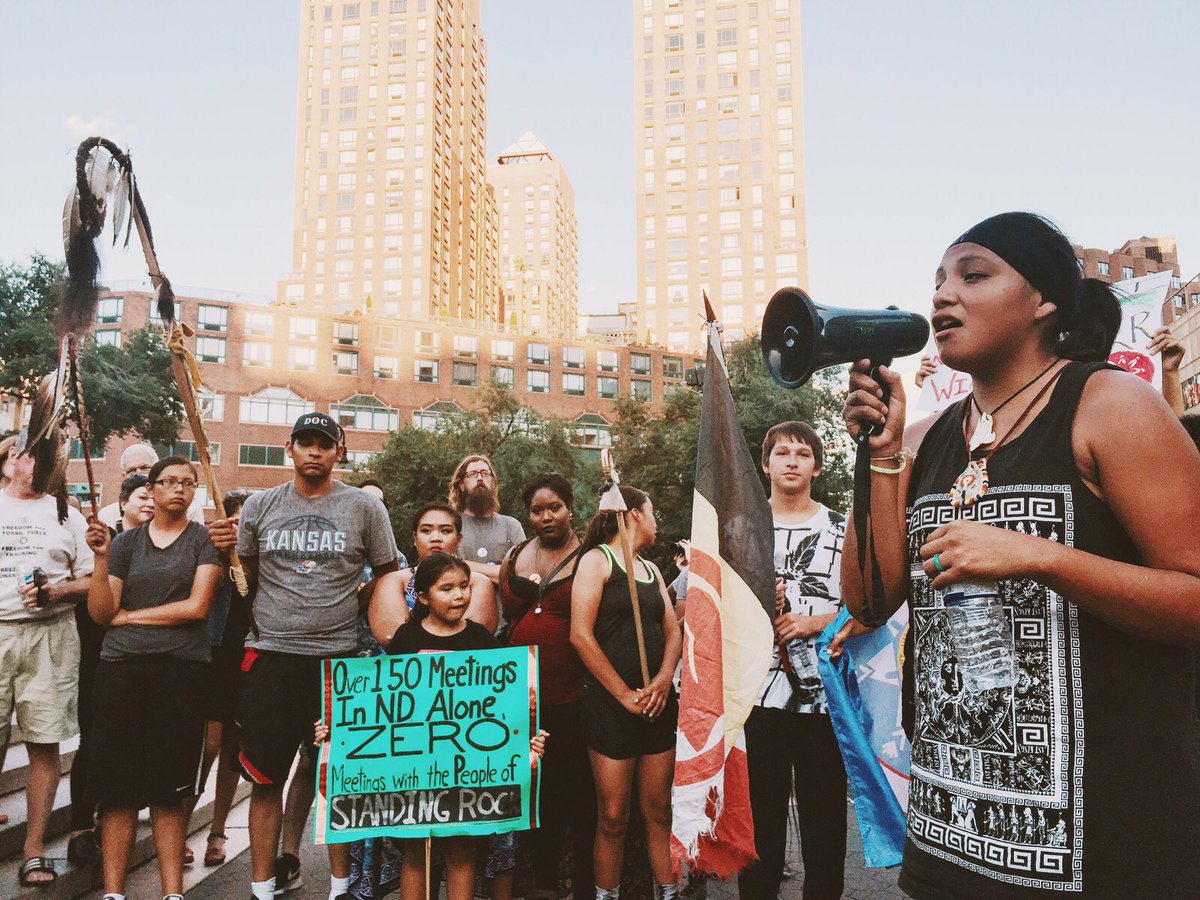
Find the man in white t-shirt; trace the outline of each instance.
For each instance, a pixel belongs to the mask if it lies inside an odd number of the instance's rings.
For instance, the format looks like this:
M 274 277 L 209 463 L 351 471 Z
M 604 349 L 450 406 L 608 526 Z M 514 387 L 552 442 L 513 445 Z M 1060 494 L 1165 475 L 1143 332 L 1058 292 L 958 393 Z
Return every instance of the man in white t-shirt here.
M 828 713 L 824 690 L 817 669 L 814 640 L 836 616 L 842 604 L 839 570 L 846 518 L 813 499 L 812 484 L 821 471 L 823 449 L 819 436 L 808 423 L 794 421 L 777 424 L 766 433 L 760 463 L 771 484 L 770 503 L 774 519 L 776 576 L 781 580 L 781 609 L 775 622 L 776 644 L 768 677 L 745 726 L 749 784 L 758 860 L 739 875 L 740 900 L 776 900 L 783 872 L 789 800 L 794 794 L 800 830 L 805 898 L 836 898 L 842 896 L 846 845 L 846 774 Z
M 134 474 L 147 474 L 160 457 L 150 444 L 141 443 L 131 445 L 122 452 L 119 462 L 122 472 L 122 480 Z M 122 515 L 119 504 L 115 502 L 102 507 L 97 514 L 98 519 L 110 528 L 115 528 Z M 188 509 L 188 518 L 204 525 L 204 504 L 202 499 L 196 498 Z
M 57 498 L 32 491 L 33 458 L 20 455 L 27 437 L 24 431 L 3 461 L 4 488 L 0 492 L 0 770 L 4 761 L 14 712 L 28 750 L 30 769 L 26 784 L 27 824 L 21 868 L 23 884 L 50 884 L 56 877 L 52 863 L 45 855 L 44 837 L 59 781 L 59 743 L 77 734 L 77 694 L 80 647 L 73 614 L 74 605 L 86 599 L 94 558 L 85 541 L 86 521 L 78 511 L 65 505 L 61 515 Z

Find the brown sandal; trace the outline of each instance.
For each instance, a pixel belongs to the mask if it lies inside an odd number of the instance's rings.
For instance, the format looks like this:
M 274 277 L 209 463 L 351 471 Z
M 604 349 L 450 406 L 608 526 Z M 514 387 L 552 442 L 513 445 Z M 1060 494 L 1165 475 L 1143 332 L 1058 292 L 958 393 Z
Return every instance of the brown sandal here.
M 204 857 L 204 865 L 207 867 L 213 867 L 222 865 L 226 860 L 225 844 L 226 838 L 226 834 L 219 832 L 213 832 L 208 835 L 207 841 L 208 845 Z M 214 841 L 220 841 L 220 846 L 214 846 Z
M 195 859 L 194 852 L 185 844 L 183 852 L 183 857 L 182 861 L 184 866 L 189 866 L 194 864 Z

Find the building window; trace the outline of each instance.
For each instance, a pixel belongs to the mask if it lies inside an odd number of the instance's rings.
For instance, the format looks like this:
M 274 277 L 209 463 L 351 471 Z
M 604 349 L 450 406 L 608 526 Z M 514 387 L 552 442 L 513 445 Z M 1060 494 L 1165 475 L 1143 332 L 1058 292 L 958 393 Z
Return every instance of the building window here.
M 69 439 L 69 460 L 83 460 L 83 443 L 76 438 Z M 102 461 L 105 457 L 105 447 L 94 445 L 90 447 L 90 457 L 92 461 Z
M 609 424 L 603 417 L 593 413 L 588 413 L 579 416 L 572 424 L 570 431 L 572 442 L 578 446 L 591 447 L 599 447 L 610 446 L 612 442 Z
M 243 366 L 250 367 L 270 367 L 272 359 L 272 345 L 264 342 L 245 342 L 243 346 Z
M 343 402 L 331 405 L 331 415 L 343 428 L 385 432 L 395 431 L 398 426 L 398 411 L 387 406 L 377 398 L 369 395 L 356 395 Z
M 548 393 L 550 389 L 550 376 L 549 372 L 537 370 L 532 370 L 527 372 L 527 386 L 529 392 L 538 393 Z
M 671 378 L 678 379 L 683 378 L 683 359 L 678 357 L 663 356 L 662 360 L 663 372 L 663 378 Z
M 240 444 L 239 449 L 239 465 L 283 467 L 291 467 L 292 463 L 281 446 L 273 446 L 249 444 Z
M 348 468 L 365 469 L 369 469 L 378 453 L 374 451 L 361 451 L 347 450 L 344 462 L 344 467 Z
M 342 375 L 349 375 L 353 376 L 358 374 L 359 364 L 359 354 L 355 351 L 335 351 L 333 353 L 333 365 L 335 374 Z
M 546 366 L 550 364 L 550 348 L 548 344 L 540 343 L 530 343 L 527 347 L 527 362 L 531 365 L 541 365 Z
M 202 387 L 198 392 L 199 398 L 199 410 L 203 421 L 223 421 L 225 400 L 223 395 L 212 392 Z
M 515 354 L 515 346 L 512 340 L 493 339 L 491 344 L 492 350 L 492 356 L 494 360 L 504 362 L 513 362 Z
M 359 324 L 355 322 L 335 321 L 333 324 L 333 338 L 334 342 L 341 345 L 356 346 L 359 344 Z
M 198 361 L 203 362 L 224 364 L 226 360 L 226 339 L 210 337 L 198 336 L 196 340 L 196 356 Z
M 289 340 L 295 342 L 315 342 L 317 337 L 317 319 L 309 317 L 291 316 L 289 322 Z
M 316 348 L 308 347 L 288 347 L 288 368 L 295 371 L 312 372 L 316 370 Z
M 585 366 L 585 352 L 583 348 L 575 347 L 563 347 L 563 364 L 564 368 L 581 369 Z
M 111 329 L 107 330 L 98 330 L 94 332 L 94 338 L 97 346 L 105 346 L 120 347 L 122 342 L 122 333 L 118 330 Z
M 395 356 L 386 356 L 376 355 L 374 365 L 374 377 L 384 379 L 394 379 L 398 377 L 399 373 L 399 358 Z
M 248 311 L 245 316 L 244 325 L 244 333 L 248 335 L 269 337 L 273 334 L 274 326 L 274 318 L 272 313 L 259 311 Z
M 376 343 L 379 347 L 391 349 L 399 349 L 401 336 L 399 327 L 392 325 L 376 325 Z
M 1107 276 L 1110 275 L 1110 266 L 1109 262 L 1103 261 L 1097 262 L 1097 271 L 1099 275 Z
M 423 353 L 438 353 L 440 344 L 439 338 L 440 336 L 437 332 L 430 330 L 417 330 L 414 334 L 415 346 L 416 352 Z
M 68 497 L 74 497 L 79 501 L 82 507 L 86 509 L 90 501 L 89 485 L 86 483 L 71 483 L 67 485 L 67 493 Z M 102 504 L 102 485 L 96 483 L 95 488 L 95 496 L 97 505 Z
M 197 319 L 197 331 L 227 331 L 228 321 L 228 307 L 206 305 L 202 304 L 198 306 Z
M 436 360 L 430 360 L 418 359 L 414 361 L 414 380 L 418 382 L 435 384 L 439 382 L 439 362 Z
M 597 367 L 600 372 L 619 372 L 619 354 L 615 351 L 603 350 L 597 352 Z
M 631 383 L 631 393 L 633 397 L 647 402 L 651 402 L 653 398 L 652 381 L 634 380 Z
M 255 394 L 239 399 L 239 417 L 241 422 L 257 424 L 291 425 L 299 417 L 315 410 L 315 405 L 285 387 L 268 387 Z
M 158 454 L 160 459 L 172 456 L 179 456 L 198 464 L 201 460 L 195 441 L 178 440 L 169 445 L 154 445 L 154 449 Z M 210 460 L 213 465 L 220 465 L 220 442 L 209 442 L 208 449 Z
M 452 369 L 452 384 L 459 386 L 468 386 L 473 387 L 477 385 L 478 373 L 478 365 L 474 363 L 464 363 L 454 362 Z
M 512 389 L 515 384 L 515 373 L 513 368 L 504 366 L 492 366 L 490 372 L 491 378 L 493 382 L 508 389 Z
M 1122 279 L 1127 280 L 1133 278 L 1134 274 L 1133 268 L 1127 266 L 1122 268 Z
M 650 375 L 652 358 L 649 354 L 630 353 L 630 369 L 632 374 L 639 375 Z
M 597 397 L 604 399 L 617 399 L 619 395 L 619 378 L 601 376 L 597 378 Z
M 453 350 L 455 356 L 470 358 L 476 358 L 478 355 L 478 338 L 471 335 L 454 335 L 453 340 Z
M 123 296 L 109 296 L 100 298 L 97 305 L 96 320 L 97 324 L 117 324 L 121 322 L 123 311 Z
M 462 414 L 463 410 L 457 404 L 447 401 L 439 401 L 422 410 L 415 410 L 413 414 L 413 425 L 418 428 L 431 431 L 436 431 L 440 423 L 448 419 Z
M 563 394 L 571 396 L 585 396 L 585 378 L 583 374 L 575 373 L 564 373 L 562 377 L 563 379 Z
M 162 319 L 159 315 L 157 304 L 151 299 L 149 306 L 149 319 L 151 323 L 162 325 Z M 176 301 L 174 305 L 174 315 L 175 321 L 180 321 L 182 317 L 182 302 Z

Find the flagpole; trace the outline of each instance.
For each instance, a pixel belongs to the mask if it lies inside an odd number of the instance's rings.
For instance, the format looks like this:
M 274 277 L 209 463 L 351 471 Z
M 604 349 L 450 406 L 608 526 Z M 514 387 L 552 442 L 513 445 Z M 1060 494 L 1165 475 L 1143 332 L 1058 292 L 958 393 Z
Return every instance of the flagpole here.
M 620 500 L 619 508 L 613 510 L 617 517 L 619 541 L 621 545 L 632 609 L 642 677 L 644 687 L 649 686 L 650 678 L 643 626 L 634 567 L 635 563 L 633 551 L 625 522 L 625 514 L 627 508 L 619 491 L 618 473 L 614 469 L 610 450 L 604 447 L 601 452 L 601 460 L 606 479 L 613 483 L 612 493 Z

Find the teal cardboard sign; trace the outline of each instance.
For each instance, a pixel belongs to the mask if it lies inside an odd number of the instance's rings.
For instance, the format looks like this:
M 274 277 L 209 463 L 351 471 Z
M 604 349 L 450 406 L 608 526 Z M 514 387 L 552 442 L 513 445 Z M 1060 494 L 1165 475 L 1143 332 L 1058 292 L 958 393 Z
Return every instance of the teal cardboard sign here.
M 538 732 L 538 659 L 536 646 L 327 660 L 323 664 L 323 720 L 331 731 L 318 756 L 314 842 L 339 843 L 371 837 L 423 838 L 456 835 L 486 835 L 538 827 L 538 762 L 530 750 L 530 738 Z

